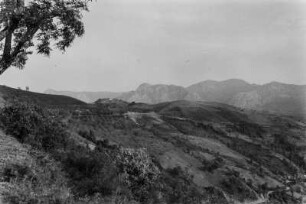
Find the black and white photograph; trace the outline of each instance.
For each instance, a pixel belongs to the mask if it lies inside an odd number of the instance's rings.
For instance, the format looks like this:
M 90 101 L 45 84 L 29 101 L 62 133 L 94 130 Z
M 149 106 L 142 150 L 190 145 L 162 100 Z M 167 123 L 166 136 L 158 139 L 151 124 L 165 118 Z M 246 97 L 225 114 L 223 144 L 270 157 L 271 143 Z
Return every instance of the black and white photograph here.
M 306 204 L 306 0 L 0 0 L 0 204 Z

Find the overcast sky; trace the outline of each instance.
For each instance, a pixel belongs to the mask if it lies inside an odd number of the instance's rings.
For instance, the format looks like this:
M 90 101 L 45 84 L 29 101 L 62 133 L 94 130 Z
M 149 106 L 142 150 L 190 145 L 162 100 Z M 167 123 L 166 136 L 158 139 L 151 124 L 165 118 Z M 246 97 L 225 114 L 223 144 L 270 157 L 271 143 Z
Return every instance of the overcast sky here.
M 84 14 L 86 30 L 85 36 L 77 40 L 71 48 L 64 54 L 60 52 L 54 52 L 49 59 L 42 56 L 32 55 L 23 71 L 12 68 L 0 76 L 0 84 L 4 84 L 14 87 L 24 87 L 28 85 L 31 90 L 42 92 L 50 88 L 58 90 L 125 91 L 134 89 L 141 83 L 146 82 L 154 84 L 161 83 L 187 86 L 197 82 L 209 79 L 214 80 L 223 80 L 233 78 L 240 78 L 252 83 L 266 83 L 272 81 L 299 84 L 306 84 L 306 0 L 98 0 L 92 3 L 89 13 Z

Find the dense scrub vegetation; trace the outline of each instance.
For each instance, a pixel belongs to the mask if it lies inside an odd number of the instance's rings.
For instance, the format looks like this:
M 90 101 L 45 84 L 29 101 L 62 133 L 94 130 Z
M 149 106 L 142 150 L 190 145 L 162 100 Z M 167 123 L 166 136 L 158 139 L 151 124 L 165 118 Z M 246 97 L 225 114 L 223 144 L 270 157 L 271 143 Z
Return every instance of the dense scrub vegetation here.
M 44 150 L 45 151 L 51 151 L 57 149 L 62 149 L 66 147 L 68 143 L 68 137 L 65 131 L 63 124 L 58 121 L 55 116 L 51 115 L 51 113 L 35 105 L 23 103 L 16 102 L 16 104 L 5 108 L 1 111 L 0 116 L 1 124 L 7 134 L 11 135 L 17 138 L 20 142 L 29 144 L 35 148 Z
M 90 131 L 79 131 L 79 134 L 96 145 L 93 150 L 73 140 L 66 130 L 66 126 L 60 121 L 58 115 L 53 112 L 33 104 L 15 103 L 1 110 L 0 117 L 1 126 L 6 133 L 16 138 L 22 143 L 29 145 L 32 149 L 30 153 L 35 162 L 27 164 L 11 164 L 7 166 L 1 176 L 5 182 L 9 182 L 12 189 L 7 192 L 6 199 L 9 203 L 52 203 L 56 204 L 73 203 L 102 203 L 107 201 L 114 203 L 191 203 L 200 203 L 204 198 L 204 191 L 199 191 L 188 174 L 179 168 L 165 171 L 149 155 L 145 148 L 125 148 L 115 145 L 109 145 L 107 141 L 96 141 L 94 133 Z

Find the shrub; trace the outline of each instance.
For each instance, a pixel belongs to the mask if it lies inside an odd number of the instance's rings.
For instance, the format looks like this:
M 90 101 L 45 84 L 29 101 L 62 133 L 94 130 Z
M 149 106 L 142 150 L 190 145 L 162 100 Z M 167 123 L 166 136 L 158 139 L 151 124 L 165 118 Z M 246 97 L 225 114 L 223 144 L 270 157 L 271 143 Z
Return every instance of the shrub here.
M 202 167 L 200 167 L 201 170 L 210 172 L 211 173 L 215 170 L 223 166 L 224 164 L 224 162 L 222 158 L 220 157 L 218 157 L 216 158 L 211 161 L 207 160 L 203 160 L 202 163 Z
M 59 121 L 47 111 L 35 105 L 25 103 L 15 102 L 13 105 L 3 108 L 0 113 L 0 122 L 6 133 L 11 135 L 17 138 L 20 142 L 29 144 L 33 147 L 47 151 L 63 148 L 68 144 L 68 138 L 64 128 L 63 124 Z
M 147 149 L 143 149 L 121 148 L 117 158 L 117 164 L 119 168 L 119 172 L 120 172 L 123 178 L 124 183 L 131 191 L 136 201 L 144 202 L 149 199 L 152 192 L 159 177 L 160 172 L 157 166 L 153 163 L 146 150 Z
M 87 196 L 92 196 L 96 194 L 100 194 L 103 196 L 108 196 L 113 194 L 116 190 L 119 185 L 118 176 L 118 172 L 116 168 L 114 158 L 113 160 L 112 152 L 105 152 L 97 150 L 92 151 L 87 149 L 83 147 L 77 147 L 69 150 L 61 159 L 67 173 L 70 179 L 70 183 L 73 187 L 72 189 L 75 194 L 80 197 Z

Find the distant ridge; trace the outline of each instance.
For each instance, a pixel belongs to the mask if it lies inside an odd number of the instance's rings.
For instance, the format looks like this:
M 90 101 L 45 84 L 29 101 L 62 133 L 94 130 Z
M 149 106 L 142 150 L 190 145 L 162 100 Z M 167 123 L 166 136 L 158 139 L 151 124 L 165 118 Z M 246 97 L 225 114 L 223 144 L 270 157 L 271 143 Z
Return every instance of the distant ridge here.
M 121 95 L 123 93 L 117 92 L 82 92 L 64 91 L 58 91 L 50 89 L 49 89 L 44 92 L 46 94 L 60 95 L 64 95 L 72 97 L 85 102 L 88 103 L 92 103 L 102 98 L 115 98 Z
M 73 97 L 86 102 L 93 102 L 101 98 L 117 98 L 129 102 L 138 102 L 152 104 L 181 100 L 214 102 L 223 103 L 241 108 L 272 112 L 279 114 L 305 116 L 306 114 L 306 85 L 296 85 L 277 82 L 271 82 L 263 85 L 251 84 L 240 79 L 230 79 L 223 81 L 217 81 L 209 80 L 197 83 L 187 87 L 161 84 L 153 85 L 146 83 L 141 84 L 136 90 L 124 93 L 104 92 L 72 92 L 46 91 L 46 93 L 65 95 Z
M 305 116 L 306 114 L 306 86 L 302 85 L 298 85 L 286 84 L 278 82 L 273 82 L 262 85 L 251 84 L 239 79 L 231 79 L 223 81 L 218 81 L 208 80 L 194 84 L 185 88 L 184 87 L 169 85 L 160 85 L 141 84 L 136 90 L 121 95 L 117 98 L 130 102 L 140 102 L 152 104 L 179 100 L 217 102 L 232 105 L 241 108 L 272 112 L 279 114 Z
M 132 101 L 138 102 L 149 103 L 154 104 L 164 102 L 172 101 L 181 100 L 186 98 L 188 94 L 188 89 L 187 91 L 184 87 L 172 85 L 164 85 L 160 84 L 156 85 L 152 85 L 145 83 L 146 84 L 142 84 L 134 91 L 128 92 L 121 95 L 117 98 L 130 102 L 134 102 Z
M 187 89 L 189 93 L 187 99 L 186 97 L 187 100 L 196 101 L 214 101 L 222 103 L 229 103 L 233 96 L 239 93 L 243 92 L 247 92 L 255 89 L 259 86 L 257 85 L 252 85 L 242 80 L 236 79 L 232 79 L 228 80 L 219 82 L 215 81 L 206 81 L 195 84 L 188 87 L 187 88 Z

